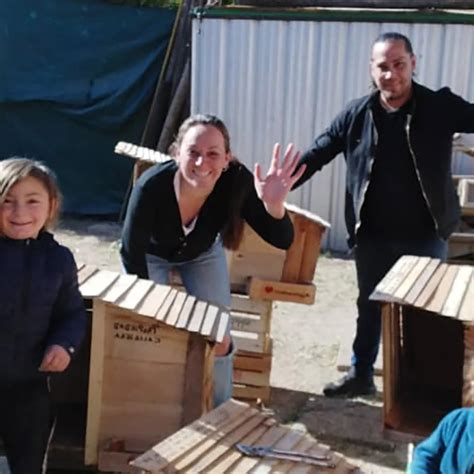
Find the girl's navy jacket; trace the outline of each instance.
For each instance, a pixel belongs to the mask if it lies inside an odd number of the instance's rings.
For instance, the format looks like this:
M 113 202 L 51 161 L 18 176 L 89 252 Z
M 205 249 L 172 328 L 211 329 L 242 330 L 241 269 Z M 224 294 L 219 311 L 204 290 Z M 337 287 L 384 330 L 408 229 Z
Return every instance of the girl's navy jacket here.
M 0 238 L 0 384 L 8 386 L 14 384 L 29 383 L 47 376 L 38 370 L 47 347 L 57 344 L 63 347 L 71 354 L 75 352 L 82 339 L 86 324 L 86 314 L 82 298 L 78 289 L 76 264 L 70 250 L 58 244 L 50 233 L 42 231 L 37 239 L 13 240 L 4 237 Z

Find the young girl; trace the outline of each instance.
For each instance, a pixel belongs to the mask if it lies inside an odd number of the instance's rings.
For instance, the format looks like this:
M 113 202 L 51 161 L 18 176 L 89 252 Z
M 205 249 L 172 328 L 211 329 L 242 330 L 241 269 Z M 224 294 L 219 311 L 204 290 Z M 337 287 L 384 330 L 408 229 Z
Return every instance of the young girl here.
M 283 205 L 291 187 L 302 174 L 304 169 L 292 176 L 299 156 L 289 147 L 281 164 L 279 159 L 280 149 L 276 146 L 268 174 L 263 178 L 259 165 L 255 169 L 255 176 L 242 164 L 232 157 L 228 132 L 222 121 L 211 115 L 197 115 L 189 118 L 182 124 L 172 150 L 175 159 L 155 166 L 145 172 L 136 183 L 131 196 L 123 229 L 121 253 L 123 265 L 127 272 L 162 283 L 168 283 L 169 269 L 176 268 L 187 291 L 197 298 L 230 308 L 231 298 L 230 287 L 223 245 L 234 249 L 239 245 L 244 219 L 264 239 L 275 246 L 284 249 L 290 247 L 293 237 L 293 227 Z M 214 404 L 218 405 L 230 397 L 232 389 L 232 360 L 231 340 L 229 334 L 216 350 L 214 377 Z
M 82 338 L 85 329 L 86 315 L 81 296 L 78 290 L 76 265 L 70 251 L 56 242 L 48 230 L 56 219 L 60 203 L 60 195 L 53 173 L 41 163 L 21 158 L 10 158 L 0 162 L 0 435 L 12 474 L 37 474 L 45 472 L 47 448 L 53 431 L 54 421 L 48 385 L 48 373 L 65 371 Z

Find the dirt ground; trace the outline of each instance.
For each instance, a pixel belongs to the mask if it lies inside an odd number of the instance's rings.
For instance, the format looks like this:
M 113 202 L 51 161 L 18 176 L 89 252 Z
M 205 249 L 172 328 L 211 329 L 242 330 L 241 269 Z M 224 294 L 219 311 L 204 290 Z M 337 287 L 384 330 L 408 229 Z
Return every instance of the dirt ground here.
M 339 399 L 328 399 L 322 396 L 322 386 L 342 375 L 337 369 L 338 361 L 348 362 L 355 321 L 355 305 L 356 289 L 354 265 L 351 259 L 322 255 L 318 262 L 315 281 L 317 288 L 316 303 L 312 306 L 275 302 L 272 325 L 272 336 L 274 340 L 274 358 L 271 376 L 272 396 L 270 406 L 282 422 L 293 424 L 311 433 L 360 465 L 364 473 L 400 473 L 405 471 L 407 445 L 385 440 L 382 431 L 382 414 L 381 377 L 375 377 L 378 391 L 375 397 L 349 400 Z M 121 226 L 114 221 L 106 220 L 64 218 L 56 234 L 58 240 L 71 248 L 78 262 L 82 262 L 113 270 L 119 270 L 118 245 Z

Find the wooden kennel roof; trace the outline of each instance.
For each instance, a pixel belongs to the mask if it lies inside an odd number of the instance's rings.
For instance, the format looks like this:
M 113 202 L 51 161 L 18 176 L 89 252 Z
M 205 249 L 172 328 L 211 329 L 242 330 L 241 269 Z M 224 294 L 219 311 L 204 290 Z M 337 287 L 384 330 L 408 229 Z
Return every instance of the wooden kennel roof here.
M 377 286 L 369 299 L 378 301 L 393 302 L 404 305 L 408 305 L 466 322 L 474 323 L 474 266 L 451 264 L 427 257 L 408 256 L 400 258 Z
M 129 275 L 107 270 L 101 270 L 93 266 L 81 264 L 78 267 L 78 276 L 79 288 L 83 297 L 90 299 L 97 298 L 120 308 L 131 311 L 139 315 L 154 319 L 167 325 L 193 333 L 197 333 L 211 341 L 219 342 L 223 340 L 230 316 L 228 312 L 219 307 L 197 299 L 183 291 L 165 285 L 157 284 L 152 281 L 139 278 L 135 275 Z

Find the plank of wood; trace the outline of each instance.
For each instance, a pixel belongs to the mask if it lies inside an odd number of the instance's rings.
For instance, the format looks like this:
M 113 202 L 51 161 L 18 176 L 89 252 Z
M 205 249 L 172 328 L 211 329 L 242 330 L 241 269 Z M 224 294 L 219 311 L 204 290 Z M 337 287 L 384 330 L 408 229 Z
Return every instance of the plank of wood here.
M 444 276 L 449 266 L 445 263 L 441 263 L 435 271 L 432 277 L 427 283 L 425 287 L 415 301 L 414 306 L 422 308 L 426 306 L 433 297 L 434 293 L 440 282 Z
M 223 341 L 225 336 L 228 332 L 228 328 L 230 323 L 230 317 L 229 313 L 225 311 L 221 311 L 219 315 L 219 318 L 217 324 L 215 324 L 216 330 L 215 337 L 213 332 L 214 340 L 219 343 Z
M 242 413 L 238 419 L 233 419 L 217 432 L 216 432 L 210 436 L 199 445 L 194 447 L 191 451 L 187 452 L 184 456 L 177 461 L 174 466 L 178 472 L 186 469 L 195 462 L 200 459 L 201 459 L 204 454 L 223 440 L 229 434 L 240 426 L 245 424 L 248 420 L 254 418 L 258 411 L 251 407 L 250 409 Z
M 320 226 L 324 229 L 331 227 L 330 223 L 321 218 L 318 214 L 313 213 L 306 209 L 301 208 L 293 204 L 285 203 L 285 207 L 290 214 L 290 216 L 296 215 L 301 216 L 304 220 L 312 222 Z
M 131 289 L 118 301 L 115 303 L 122 308 L 130 310 L 135 310 L 144 299 L 150 291 L 154 285 L 153 281 L 141 279 L 138 279 Z
M 474 268 L 470 266 L 460 266 L 457 274 L 453 282 L 451 290 L 449 293 L 441 310 L 441 314 L 451 317 L 457 317 L 459 311 L 465 294 L 472 278 Z
M 265 387 L 270 385 L 270 371 L 264 372 L 247 371 L 234 368 L 233 371 L 233 382 L 239 384 L 261 387 L 261 386 Z
M 406 296 L 413 286 L 417 281 L 420 275 L 429 263 L 430 263 L 431 259 L 430 257 L 419 257 L 416 263 L 401 283 L 395 292 L 394 295 L 395 300 L 404 302 Z
M 93 307 L 91 349 L 91 359 L 89 373 L 87 421 L 86 430 L 84 461 L 86 465 L 96 464 L 97 460 L 99 439 L 99 435 L 102 406 L 103 375 L 104 363 L 105 341 L 106 307 L 104 302 L 100 300 L 94 300 Z
M 277 425 L 275 425 L 265 432 L 256 445 L 261 446 L 272 446 L 287 433 L 287 429 Z M 260 459 L 253 457 L 243 457 L 229 469 L 226 474 L 240 474 L 250 472 L 258 463 Z
M 315 299 L 316 289 L 315 285 L 311 284 L 304 284 L 270 281 L 262 280 L 258 278 L 251 278 L 248 290 L 250 297 L 255 299 L 287 301 L 310 305 L 314 303 Z
M 238 384 L 233 384 L 233 397 L 238 399 L 249 400 L 255 400 L 260 399 L 265 402 L 268 402 L 270 398 L 271 390 L 269 386 L 265 387 L 257 387 Z
M 128 291 L 134 284 L 139 278 L 135 275 L 124 274 L 119 277 L 114 283 L 101 297 L 102 300 L 106 302 L 114 303 Z
M 251 433 L 255 429 L 262 424 L 266 417 L 256 411 L 255 412 L 254 416 L 248 419 L 246 422 L 239 426 L 222 439 L 210 450 L 209 450 L 198 459 L 196 463 L 193 463 L 190 467 L 192 472 L 199 473 L 208 473 L 210 464 L 211 465 L 228 452 L 234 449 L 234 445 L 239 442 L 244 437 Z
M 306 225 L 304 219 L 300 216 L 294 215 L 292 216 L 294 231 L 294 238 L 290 247 L 287 251 L 282 273 L 281 281 L 289 283 L 294 283 L 298 282 L 305 245 L 306 231 Z
M 254 333 L 264 332 L 264 328 L 263 323 L 259 315 L 255 315 L 242 313 L 237 313 L 231 312 L 231 326 L 232 330 L 242 331 L 247 332 L 256 332 Z
M 137 307 L 135 311 L 139 314 L 145 316 L 154 317 L 166 298 L 170 291 L 172 287 L 165 285 L 156 284 L 152 289 L 150 293 L 147 294 L 142 302 Z
M 183 410 L 182 414 L 181 425 L 184 426 L 199 418 L 205 411 L 204 381 L 207 368 L 205 365 L 207 361 L 206 356 L 206 345 L 209 343 L 197 334 L 189 334 L 188 347 L 185 371 L 183 393 Z
M 203 323 L 200 332 L 203 336 L 207 337 L 211 336 L 216 320 L 220 310 L 219 307 L 211 304 L 208 304 L 207 308 Z
M 98 270 L 96 267 L 87 265 L 82 268 L 78 273 L 78 282 L 79 286 L 86 282 L 88 278 L 90 278 L 93 274 L 97 272 Z
M 304 247 L 298 279 L 298 282 L 303 283 L 312 283 L 314 278 L 317 263 L 320 253 L 321 239 L 325 229 L 316 224 L 311 223 L 311 225 L 307 225 Z
M 465 294 L 464 299 L 461 306 L 458 314 L 458 318 L 462 321 L 466 321 L 473 322 L 474 320 L 474 278 L 471 278 L 471 280 Z
M 404 299 L 406 304 L 413 305 L 418 297 L 429 281 L 440 264 L 442 262 L 438 259 L 431 259 L 430 261 L 418 278 Z
M 79 288 L 81 293 L 84 298 L 94 298 L 99 296 L 106 290 L 119 278 L 120 274 L 116 272 L 114 272 L 107 270 L 100 270 L 94 274 L 83 283 Z
M 297 449 L 307 453 L 311 455 L 318 456 L 330 456 L 333 460 L 335 453 L 331 452 L 329 446 L 323 444 L 317 443 L 315 439 L 307 435 L 305 437 L 305 442 L 302 446 L 298 446 Z M 309 474 L 314 472 L 314 466 L 308 465 L 303 463 L 299 463 L 295 465 L 295 463 L 291 463 L 291 468 L 288 472 L 292 474 Z M 305 447 L 309 444 L 308 448 Z
M 394 294 L 418 260 L 418 257 L 412 256 L 402 256 L 397 261 L 377 285 L 374 291 L 370 296 L 370 300 L 383 301 L 395 301 Z
M 199 332 L 207 309 L 208 303 L 200 300 L 201 301 L 197 301 L 195 306 L 194 311 L 187 326 L 187 330 L 191 332 Z
M 251 356 L 249 355 L 243 355 L 242 352 L 238 352 L 234 357 L 234 369 L 257 372 L 266 372 L 271 370 L 272 360 L 272 354 L 255 354 Z
M 231 330 L 231 334 L 235 345 L 238 351 L 244 351 L 256 353 L 263 353 L 267 351 L 269 338 L 267 334 L 261 333 L 254 333 Z
M 301 442 L 304 437 L 304 433 L 300 431 L 294 430 L 288 428 L 285 434 L 273 447 L 276 449 L 278 449 L 290 451 L 294 449 L 297 444 Z M 260 461 L 252 471 L 253 473 L 258 474 L 270 474 L 274 468 L 279 473 L 279 466 L 276 465 L 282 464 L 280 460 L 267 458 L 261 458 Z
M 205 415 L 200 419 L 181 429 L 146 452 L 130 463 L 133 465 L 152 472 L 163 470 L 174 463 L 185 454 L 194 450 L 194 447 L 199 445 L 205 440 L 224 429 L 234 418 L 239 418 L 251 409 L 247 404 L 231 399 Z
M 267 311 L 272 309 L 272 301 L 267 301 L 251 299 L 248 295 L 243 295 L 232 293 L 231 298 L 231 310 L 234 311 L 253 314 L 261 314 Z
M 166 317 L 165 321 L 167 325 L 171 326 L 175 326 L 179 318 L 180 313 L 184 305 L 187 295 L 184 291 L 178 291 L 172 305 L 171 305 Z
M 474 407 L 474 331 L 474 326 L 470 325 L 464 328 L 464 352 L 463 375 L 462 402 L 462 406 L 467 406 Z
M 155 317 L 157 320 L 164 321 L 169 310 L 178 292 L 176 289 L 172 288 L 171 289 L 165 298 L 162 304 L 157 312 Z
M 177 328 L 184 328 L 187 326 L 189 318 L 192 316 L 196 299 L 193 295 L 188 295 L 184 303 L 177 322 L 175 326 Z
M 208 467 L 207 474 L 221 474 L 228 471 L 232 465 L 239 461 L 244 456 L 236 449 L 231 449 L 223 457 L 213 464 Z M 258 426 L 240 440 L 239 442 L 246 445 L 254 445 L 268 429 L 276 424 L 276 421 L 272 419 L 266 419 L 262 424 Z
M 433 297 L 429 303 L 424 309 L 437 313 L 440 313 L 448 295 L 451 290 L 452 285 L 458 271 L 459 267 L 455 265 L 450 265 L 447 270 L 443 278 L 440 282 L 434 293 Z

